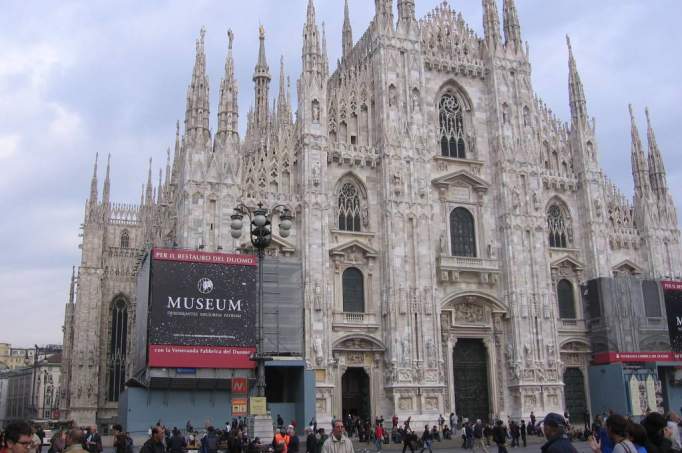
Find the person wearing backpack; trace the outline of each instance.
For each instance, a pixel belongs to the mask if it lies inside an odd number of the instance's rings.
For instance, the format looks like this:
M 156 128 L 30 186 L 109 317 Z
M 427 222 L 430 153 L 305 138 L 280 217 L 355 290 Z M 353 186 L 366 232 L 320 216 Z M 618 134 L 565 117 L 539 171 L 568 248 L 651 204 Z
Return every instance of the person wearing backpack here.
M 474 442 L 473 449 L 475 452 L 478 448 L 484 452 L 482 453 L 488 453 L 484 440 L 484 427 L 482 421 L 479 419 L 477 419 L 473 431 Z

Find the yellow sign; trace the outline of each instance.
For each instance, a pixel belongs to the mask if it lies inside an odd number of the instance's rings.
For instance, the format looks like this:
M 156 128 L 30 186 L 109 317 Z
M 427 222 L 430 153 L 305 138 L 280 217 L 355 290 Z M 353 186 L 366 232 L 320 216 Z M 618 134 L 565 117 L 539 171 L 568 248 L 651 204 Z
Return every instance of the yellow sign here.
M 267 403 L 265 397 L 252 397 L 248 400 L 250 400 L 250 415 L 254 416 L 255 415 L 267 415 Z
M 232 398 L 232 414 L 231 412 L 232 417 L 241 416 L 247 416 L 247 398 Z

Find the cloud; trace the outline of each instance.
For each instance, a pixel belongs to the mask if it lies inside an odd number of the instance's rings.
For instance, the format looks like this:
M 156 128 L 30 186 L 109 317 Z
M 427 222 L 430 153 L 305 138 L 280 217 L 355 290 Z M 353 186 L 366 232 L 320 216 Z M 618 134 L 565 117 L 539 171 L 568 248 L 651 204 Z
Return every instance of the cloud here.
M 55 103 L 50 105 L 53 112 L 54 116 L 49 126 L 48 131 L 52 139 L 57 140 L 63 144 L 72 144 L 80 138 L 83 132 L 82 129 L 82 122 L 80 117 L 77 113 L 70 111 L 65 107 Z
M 21 138 L 17 135 L 7 135 L 5 136 L 0 136 L 0 161 L 12 158 L 16 153 Z

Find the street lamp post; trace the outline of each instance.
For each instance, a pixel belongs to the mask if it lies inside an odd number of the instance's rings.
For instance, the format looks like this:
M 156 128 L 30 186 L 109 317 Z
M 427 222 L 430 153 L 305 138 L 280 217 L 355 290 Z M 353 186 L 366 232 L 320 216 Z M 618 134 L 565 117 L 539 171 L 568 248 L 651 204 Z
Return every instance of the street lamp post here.
M 293 216 L 289 207 L 280 204 L 270 209 L 264 208 L 262 203 L 258 203 L 258 208 L 252 209 L 242 204 L 236 207 L 231 218 L 231 234 L 234 239 L 238 239 L 242 236 L 243 220 L 244 216 L 248 216 L 250 223 L 250 239 L 253 246 L 257 249 L 258 263 L 258 298 L 257 302 L 258 310 L 257 350 L 254 359 L 257 365 L 257 375 L 256 388 L 258 397 L 265 397 L 266 382 L 265 377 L 265 363 L 268 359 L 264 350 L 264 318 L 263 295 L 263 271 L 264 251 L 272 242 L 272 223 L 274 214 L 279 213 L 279 235 L 284 238 L 290 235 L 293 224 Z

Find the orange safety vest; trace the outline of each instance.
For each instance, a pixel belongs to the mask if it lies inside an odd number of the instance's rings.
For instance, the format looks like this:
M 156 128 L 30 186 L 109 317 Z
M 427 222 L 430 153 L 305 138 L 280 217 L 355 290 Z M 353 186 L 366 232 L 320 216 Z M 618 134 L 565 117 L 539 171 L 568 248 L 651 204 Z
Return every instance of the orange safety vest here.
M 279 432 L 275 434 L 275 444 L 283 444 L 283 448 L 282 453 L 287 453 L 289 442 L 290 444 L 290 436 L 285 434 L 284 436 L 279 433 Z

